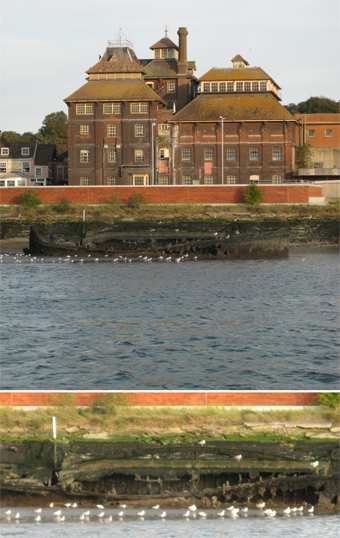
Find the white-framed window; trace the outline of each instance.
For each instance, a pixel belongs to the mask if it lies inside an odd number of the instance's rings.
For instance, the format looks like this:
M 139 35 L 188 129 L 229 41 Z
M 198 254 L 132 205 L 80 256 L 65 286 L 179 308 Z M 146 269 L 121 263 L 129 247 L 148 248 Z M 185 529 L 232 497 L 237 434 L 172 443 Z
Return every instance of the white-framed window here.
M 259 91 L 259 84 L 256 80 L 255 82 L 252 82 L 252 91 L 255 92 Z
M 211 92 L 218 92 L 218 83 L 216 82 L 212 82 L 211 85 Z
M 227 92 L 233 92 L 234 90 L 234 82 L 227 82 Z
M 117 135 L 117 125 L 113 124 L 109 124 L 107 127 L 107 136 L 110 137 L 116 137 Z
M 29 154 L 29 149 L 28 147 L 25 147 L 21 148 L 21 155 L 24 156 L 28 156 Z
M 89 135 L 90 133 L 90 126 L 88 125 L 80 125 L 80 135 Z
M 214 179 L 212 175 L 208 175 L 204 176 L 204 184 L 206 185 L 210 185 L 214 184 Z
M 103 113 L 106 114 L 120 114 L 121 112 L 121 104 L 119 103 L 104 103 L 103 106 Z
M 135 124 L 134 129 L 134 131 L 135 137 L 144 137 L 144 125 L 142 124 Z
M 272 151 L 272 160 L 275 161 L 282 161 L 282 148 L 278 147 L 280 148 L 273 148 Z
M 15 180 L 7 180 L 7 187 L 15 187 Z
M 170 135 L 171 127 L 170 125 L 166 124 L 159 124 L 158 127 L 158 134 L 161 136 L 168 136 Z
M 25 179 L 19 179 L 17 183 L 17 186 L 26 186 L 26 182 Z
M 259 148 L 250 148 L 249 153 L 249 157 L 250 161 L 259 161 L 260 156 L 259 155 Z
M 168 81 L 167 84 L 167 93 L 176 93 L 176 81 Z
M 315 130 L 310 129 L 309 131 L 308 129 L 308 137 L 311 138 L 315 137 Z
M 332 137 L 332 130 L 330 129 L 326 129 L 325 132 L 325 136 L 328 137 Z
M 249 180 L 251 184 L 252 183 L 259 184 L 259 181 L 260 179 L 258 175 L 251 175 Z
M 192 184 L 192 180 L 190 176 L 182 176 L 181 181 L 182 185 L 190 185 Z
M 210 92 L 210 83 L 206 82 L 204 82 L 203 85 L 203 92 Z
M 192 152 L 191 148 L 183 148 L 182 151 L 182 161 L 191 161 L 192 159 Z
M 227 148 L 227 161 L 236 161 L 236 156 L 237 158 L 236 152 L 236 148 Z
M 251 82 L 244 82 L 244 91 L 249 92 L 247 91 L 251 91 Z
M 169 158 L 169 149 L 167 148 L 160 148 L 159 151 L 159 158 L 161 159 L 165 159 Z
M 226 179 L 228 185 L 232 185 L 236 184 L 236 176 L 234 175 L 228 175 Z
M 135 162 L 144 162 L 144 150 L 142 149 L 135 149 Z
M 313 168 L 323 168 L 323 164 L 325 163 L 321 162 L 316 162 L 314 163 L 313 164 Z
M 236 82 L 236 90 L 237 92 L 241 91 L 239 92 L 243 91 L 243 82 Z
M 116 162 L 117 158 L 117 150 L 115 149 L 108 149 L 107 154 L 107 162 L 112 163 Z
M 134 174 L 132 180 L 133 178 L 133 185 L 138 186 L 142 186 L 149 185 L 149 176 L 148 174 L 140 175 Z
M 212 148 L 205 148 L 204 151 L 204 161 L 211 162 L 214 160 L 214 149 Z
M 1 156 L 5 156 L 9 155 L 9 148 L 2 147 L 1 150 Z
M 40 167 L 36 167 L 35 170 L 35 176 L 37 179 L 41 179 L 43 177 L 42 168 Z
M 116 185 L 116 178 L 112 176 L 111 176 L 107 178 L 107 185 L 111 185 L 112 186 Z
M 222 92 L 226 92 L 226 84 L 225 82 L 221 82 L 220 84 L 219 82 L 219 91 Z
M 94 105 L 92 104 L 84 103 L 82 104 L 77 104 L 76 107 L 76 114 L 78 115 L 93 114 L 94 112 Z
M 0 162 L 0 173 L 6 173 L 7 171 L 7 163 L 5 162 Z
M 281 184 L 282 182 L 282 176 L 280 175 L 273 175 L 272 178 L 272 182 L 275 184 Z
M 131 113 L 134 114 L 141 114 L 148 113 L 149 109 L 149 107 L 148 103 L 131 103 L 130 108 Z
M 80 185 L 84 186 L 88 186 L 89 184 L 89 177 L 81 177 L 80 180 Z
M 169 176 L 161 174 L 160 176 L 159 174 L 159 185 L 169 185 Z
M 5 187 L 5 180 L 0 180 L 0 187 Z
M 154 82 L 153 82 L 149 81 L 151 82 L 146 82 L 146 85 L 150 87 L 152 89 L 154 89 Z
M 26 161 L 22 162 L 22 169 L 23 173 L 30 173 L 31 169 L 31 163 L 29 162 L 24 162 Z
M 90 151 L 88 150 L 81 150 L 80 153 L 80 163 L 89 163 L 90 161 Z
M 266 81 L 261 81 L 260 84 L 260 91 L 266 91 L 267 87 L 267 85 Z

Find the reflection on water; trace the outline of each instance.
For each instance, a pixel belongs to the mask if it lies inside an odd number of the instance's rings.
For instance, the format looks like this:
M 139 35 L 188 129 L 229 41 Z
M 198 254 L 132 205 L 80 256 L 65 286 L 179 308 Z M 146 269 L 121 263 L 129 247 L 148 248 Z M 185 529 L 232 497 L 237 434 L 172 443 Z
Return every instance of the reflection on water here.
M 22 390 L 30 386 L 37 390 L 78 389 L 126 390 L 169 389 L 243 390 L 247 389 L 336 390 L 338 386 L 339 259 L 337 252 L 295 254 L 284 260 L 246 260 L 202 261 L 186 260 L 179 263 L 154 260 L 150 263 L 139 260 L 114 262 L 110 259 L 67 259 L 49 258 L 33 260 L 23 256 L 3 256 L 1 266 L 2 390 Z

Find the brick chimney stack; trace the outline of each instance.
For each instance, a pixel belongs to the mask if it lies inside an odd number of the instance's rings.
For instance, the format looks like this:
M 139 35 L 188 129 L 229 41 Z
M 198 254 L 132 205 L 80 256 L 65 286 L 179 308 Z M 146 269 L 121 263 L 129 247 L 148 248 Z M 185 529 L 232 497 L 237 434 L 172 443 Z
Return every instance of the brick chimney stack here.
M 179 55 L 178 66 L 183 65 L 187 66 L 187 38 L 188 32 L 186 28 L 184 27 L 180 27 L 177 33 L 178 33 L 179 37 Z
M 178 65 L 178 99 L 177 103 L 179 111 L 189 102 L 189 88 L 187 74 L 187 38 L 188 32 L 185 27 L 180 27 L 178 31 L 179 41 L 179 57 L 177 67 Z

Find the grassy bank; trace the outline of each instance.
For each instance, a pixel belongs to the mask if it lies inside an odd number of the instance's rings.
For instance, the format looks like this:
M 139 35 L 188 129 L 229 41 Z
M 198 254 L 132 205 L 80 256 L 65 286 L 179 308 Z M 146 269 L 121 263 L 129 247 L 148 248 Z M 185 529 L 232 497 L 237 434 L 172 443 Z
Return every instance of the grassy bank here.
M 339 425 L 339 412 L 337 408 L 333 409 L 324 407 L 299 409 L 258 411 L 208 406 L 189 408 L 154 408 L 150 407 L 136 408 L 125 405 L 123 401 L 116 401 L 108 396 L 89 408 L 75 408 L 68 394 L 68 400 L 54 407 L 26 411 L 9 407 L 0 408 L 1 429 L 3 440 L 37 438 L 50 440 L 52 431 L 52 416 L 56 416 L 60 440 L 81 439 L 91 431 L 95 440 L 97 433 L 109 432 L 110 441 L 131 441 L 136 439 L 148 442 L 159 441 L 163 443 L 176 442 L 192 442 L 203 436 L 212 439 L 244 440 L 248 439 L 256 441 L 265 440 L 277 440 L 291 438 L 293 434 L 295 439 L 305 439 L 308 428 L 301 428 L 296 425 L 299 421 L 310 424 L 328 420 L 333 427 Z
M 39 205 L 35 207 L 14 206 L 0 207 L 0 220 L 33 221 L 42 221 L 51 222 L 63 220 L 82 220 L 85 209 L 87 221 L 97 221 L 110 222 L 123 220 L 159 221 L 202 220 L 207 221 L 216 219 L 225 221 L 233 220 L 236 215 L 238 219 L 279 220 L 304 219 L 311 217 L 315 219 L 334 219 L 339 217 L 340 207 L 340 202 L 331 202 L 326 205 L 263 205 L 251 206 L 243 205 L 215 206 L 190 204 L 184 205 L 155 205 L 137 202 L 130 205 L 120 205 L 114 202 L 106 205 L 94 206 L 70 204 L 65 198 L 54 205 Z

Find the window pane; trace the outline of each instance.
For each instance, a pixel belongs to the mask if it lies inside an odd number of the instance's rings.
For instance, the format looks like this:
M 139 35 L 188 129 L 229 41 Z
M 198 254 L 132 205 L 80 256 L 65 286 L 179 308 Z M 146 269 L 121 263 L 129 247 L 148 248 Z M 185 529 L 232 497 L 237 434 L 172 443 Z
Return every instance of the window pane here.
M 211 83 L 211 91 L 214 92 L 218 92 L 218 83 Z
M 250 148 L 250 161 L 258 161 L 259 159 L 259 148 Z
M 117 135 L 117 126 L 113 124 L 109 124 L 107 128 L 107 136 L 110 137 L 116 137 Z
M 138 137 L 143 137 L 144 135 L 144 125 L 142 124 L 136 124 L 135 127 L 135 136 Z
M 107 153 L 108 161 L 109 162 L 116 162 L 116 150 L 114 149 L 109 149 Z
M 135 162 L 144 162 L 144 150 L 140 149 L 136 149 L 135 152 Z
M 234 83 L 232 82 L 227 82 L 227 91 L 230 92 L 234 91 Z
M 236 148 L 227 148 L 227 161 L 236 161 Z
M 211 175 L 208 176 L 204 176 L 204 184 L 209 185 L 213 184 L 214 182 L 213 176 L 209 176 Z
M 189 148 L 183 148 L 182 151 L 182 161 L 191 161 L 191 149 Z
M 80 162 L 83 163 L 88 163 L 89 161 L 89 156 L 90 152 L 87 150 L 81 150 L 80 155 Z
M 259 91 L 259 83 L 257 82 L 252 82 L 252 90 L 253 92 L 258 91 Z
M 227 175 L 227 184 L 236 184 L 236 176 L 229 175 L 228 177 Z
M 206 92 L 210 92 L 210 83 L 203 83 L 203 91 Z
M 243 82 L 236 82 L 236 91 L 243 91 Z
M 273 148 L 272 153 L 272 157 L 273 161 L 281 161 L 282 159 L 282 148 Z
M 190 176 L 183 176 L 181 179 L 182 184 L 185 185 L 191 185 L 192 181 Z
M 80 185 L 85 186 L 89 185 L 89 177 L 81 177 L 80 180 Z
M 175 93 L 176 91 L 176 82 L 174 81 L 169 81 L 167 84 L 167 89 L 168 93 Z
M 332 137 L 332 130 L 326 129 L 325 134 L 326 137 Z
M 206 148 L 204 151 L 204 160 L 209 162 L 213 161 L 214 156 L 214 152 L 213 148 Z
M 81 125 L 80 128 L 80 134 L 82 135 L 86 135 L 90 133 L 90 129 L 89 125 Z
M 220 83 L 219 84 L 219 91 L 221 92 L 225 92 L 226 90 L 226 83 L 224 82 Z

